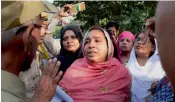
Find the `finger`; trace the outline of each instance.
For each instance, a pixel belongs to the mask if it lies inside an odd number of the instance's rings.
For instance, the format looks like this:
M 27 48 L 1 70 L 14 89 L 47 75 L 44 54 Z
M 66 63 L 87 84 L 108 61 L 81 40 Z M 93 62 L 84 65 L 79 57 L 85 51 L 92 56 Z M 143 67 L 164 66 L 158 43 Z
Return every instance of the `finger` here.
M 54 81 L 57 85 L 58 82 L 61 78 L 63 74 L 63 72 L 61 70 L 54 79 Z
M 44 69 L 42 74 L 39 80 L 39 83 L 37 84 L 42 85 L 45 83 L 46 79 L 46 75 L 43 73 L 46 73 L 46 69 Z
M 45 75 L 47 71 L 47 68 L 44 68 L 42 72 L 43 75 Z
M 149 26 L 153 23 L 155 23 L 155 18 L 151 18 L 147 20 L 145 25 L 148 26 Z
M 52 62 L 52 59 L 49 59 L 48 63 L 47 61 L 47 66 L 48 67 L 44 68 L 43 73 L 43 75 L 47 75 L 49 71 L 49 68 Z
M 47 69 L 43 67 L 42 69 L 41 67 L 41 71 L 43 74 L 45 69 Z
M 148 38 L 149 32 L 151 30 L 147 29 L 145 32 L 143 41 L 144 43 L 145 44 Z
M 74 14 L 75 13 L 70 13 L 72 12 L 68 13 L 68 16 L 73 16 Z
M 57 62 L 57 58 L 55 58 L 51 61 L 46 74 L 51 75 L 54 68 Z
M 149 26 L 150 24 L 150 22 L 146 22 L 145 25 L 145 26 Z
M 71 4 L 67 4 L 62 7 L 65 7 L 72 8 L 73 5 Z
M 53 69 L 51 75 L 49 75 L 53 78 L 55 78 L 58 73 L 59 69 L 61 64 L 60 61 L 57 61 L 57 63 Z
M 66 12 L 64 15 L 66 17 L 75 15 L 71 12 Z
M 52 59 L 49 59 L 48 63 L 48 67 L 51 63 L 52 61 Z

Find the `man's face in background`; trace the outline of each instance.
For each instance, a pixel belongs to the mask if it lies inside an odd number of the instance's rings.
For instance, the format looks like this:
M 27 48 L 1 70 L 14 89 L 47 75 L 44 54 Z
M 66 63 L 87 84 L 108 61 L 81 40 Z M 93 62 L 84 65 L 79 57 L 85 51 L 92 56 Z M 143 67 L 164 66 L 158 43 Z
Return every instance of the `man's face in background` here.
M 116 38 L 117 36 L 117 31 L 115 27 L 113 26 L 114 27 L 109 27 L 108 29 Z
M 111 28 L 110 26 L 107 30 L 110 36 L 114 43 L 117 39 L 118 35 L 118 30 L 116 30 L 116 29 L 113 25 Z

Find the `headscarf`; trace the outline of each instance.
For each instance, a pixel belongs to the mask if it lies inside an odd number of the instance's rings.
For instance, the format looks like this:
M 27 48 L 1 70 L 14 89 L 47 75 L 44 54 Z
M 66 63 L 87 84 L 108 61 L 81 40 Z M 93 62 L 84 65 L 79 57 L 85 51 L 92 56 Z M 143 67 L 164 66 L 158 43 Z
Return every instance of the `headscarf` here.
M 58 54 L 57 57 L 61 62 L 62 63 L 60 68 L 64 73 L 67 69 L 76 59 L 84 57 L 83 56 L 81 50 L 82 38 L 83 40 L 82 34 L 80 30 L 79 26 L 70 24 L 68 25 L 66 25 L 61 31 L 61 38 L 60 42 L 61 48 L 59 56 Z M 63 43 L 63 37 L 65 33 L 67 30 L 70 30 L 74 32 L 76 36 L 76 37 L 78 40 L 80 44 L 79 48 L 74 52 L 66 51 L 68 50 L 64 49 L 63 45 L 62 41 Z
M 113 46 L 109 36 L 106 31 L 105 31 L 101 28 L 100 28 L 103 32 L 107 41 L 108 45 L 108 54 L 107 61 L 100 63 L 92 63 L 87 59 L 85 55 L 83 56 L 86 58 L 82 58 L 75 61 L 66 72 L 59 84 L 72 98 L 75 102 L 93 102 L 91 101 L 100 102 L 117 102 L 115 101 L 121 102 L 125 102 L 129 101 L 130 93 L 131 78 L 128 71 L 125 67 L 125 66 L 121 64 L 118 60 L 112 57 L 113 55 Z M 85 36 L 83 43 L 82 49 L 84 54 L 84 43 L 86 38 L 87 38 L 89 31 L 87 32 Z
M 63 45 L 62 41 L 63 43 L 63 37 L 66 31 L 69 30 L 73 31 L 74 32 L 76 37 L 78 40 L 80 44 L 80 45 L 79 49 L 81 47 L 82 39 L 83 39 L 82 34 L 80 30 L 80 27 L 76 25 L 70 24 L 68 25 L 66 25 L 61 31 L 61 38 L 60 42 L 61 44 L 61 48 L 60 55 L 64 55 L 63 56 L 67 55 L 67 53 L 71 53 L 70 52 L 64 49 Z
M 134 47 L 133 48 L 131 52 L 130 57 L 130 58 L 126 66 L 130 72 L 132 76 L 132 89 L 131 87 L 132 95 L 132 102 L 144 102 L 146 101 L 146 97 L 150 95 L 151 93 L 151 91 L 147 91 L 151 88 L 152 83 L 161 79 L 165 74 L 165 73 L 162 67 L 159 56 L 158 57 L 157 51 L 154 51 L 154 54 L 149 58 L 144 66 L 140 66 L 136 57 L 136 55 Z M 154 40 L 156 41 L 155 38 Z M 158 50 L 157 48 L 156 50 Z
M 114 58 L 112 57 L 114 53 L 114 45 L 113 47 L 112 42 L 108 33 L 103 29 L 98 26 L 93 26 L 95 27 L 90 28 L 89 32 L 88 30 L 84 37 L 82 47 L 82 51 L 85 58 L 88 58 L 85 56 L 85 52 L 84 54 L 85 50 L 84 52 L 85 41 L 88 36 L 88 33 L 92 30 L 96 29 L 102 31 L 104 34 L 107 41 L 108 49 L 108 51 L 107 60 L 111 59 L 109 58 Z
M 123 31 L 119 36 L 118 39 L 117 44 L 116 42 L 118 56 L 119 61 L 122 63 L 121 56 L 121 51 L 119 47 L 119 43 L 121 39 L 122 40 L 124 38 L 130 39 L 134 42 L 135 37 L 134 36 L 131 32 L 127 31 Z

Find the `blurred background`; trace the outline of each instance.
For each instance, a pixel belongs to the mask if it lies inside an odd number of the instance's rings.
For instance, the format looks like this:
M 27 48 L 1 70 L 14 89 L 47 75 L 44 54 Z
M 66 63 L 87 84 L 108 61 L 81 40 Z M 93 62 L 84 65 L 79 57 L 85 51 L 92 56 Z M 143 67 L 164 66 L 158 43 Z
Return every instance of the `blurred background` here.
M 117 21 L 120 25 L 120 31 L 126 30 L 130 30 L 131 31 L 135 34 L 139 33 L 144 27 L 144 20 L 148 18 L 154 16 L 155 8 L 156 10 L 157 1 L 84 1 L 86 5 L 86 10 L 82 11 L 83 12 L 78 12 L 75 19 L 76 20 L 75 23 L 77 23 L 81 25 L 84 29 L 88 29 L 91 26 L 97 24 L 102 25 L 100 26 L 104 27 L 108 21 Z M 61 1 L 47 0 L 52 3 L 56 6 L 58 7 L 62 6 L 61 7 L 65 4 L 75 4 L 83 1 Z

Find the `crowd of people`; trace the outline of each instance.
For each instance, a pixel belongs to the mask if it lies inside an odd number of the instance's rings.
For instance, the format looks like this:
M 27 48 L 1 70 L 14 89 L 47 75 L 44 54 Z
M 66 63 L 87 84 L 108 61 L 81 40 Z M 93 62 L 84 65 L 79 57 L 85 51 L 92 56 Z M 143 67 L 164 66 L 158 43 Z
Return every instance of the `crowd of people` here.
M 145 23 L 145 31 L 135 34 L 130 31 L 120 31 L 118 22 L 112 21 L 108 22 L 104 28 L 98 25 L 95 25 L 89 28 L 89 29 L 84 35 L 80 26 L 73 24 L 67 24 L 61 25 L 60 37 L 59 46 L 60 51 L 52 51 L 43 43 L 45 39 L 49 42 L 54 40 L 48 40 L 46 35 L 52 35 L 56 28 L 55 27 L 62 19 L 62 17 L 67 17 L 73 15 L 69 10 L 72 6 L 71 4 L 67 4 L 62 7 L 54 17 L 49 18 L 48 16 L 54 5 L 49 5 L 42 1 L 11 1 L 2 1 L 2 8 L 1 47 L 1 60 L 2 86 L 1 90 L 2 102 L 18 102 L 22 101 L 27 102 L 50 102 L 56 92 L 56 87 L 59 86 L 63 90 L 76 102 L 174 102 L 174 98 L 175 76 L 173 52 L 175 52 L 175 39 L 174 41 L 175 35 L 173 34 L 175 25 L 175 2 L 159 2 L 157 8 L 155 17 L 147 19 Z M 47 62 L 43 64 L 41 55 L 43 54 L 37 47 L 45 46 L 44 54 L 50 57 Z M 54 26 L 52 24 L 56 22 Z

